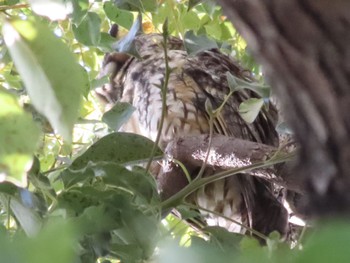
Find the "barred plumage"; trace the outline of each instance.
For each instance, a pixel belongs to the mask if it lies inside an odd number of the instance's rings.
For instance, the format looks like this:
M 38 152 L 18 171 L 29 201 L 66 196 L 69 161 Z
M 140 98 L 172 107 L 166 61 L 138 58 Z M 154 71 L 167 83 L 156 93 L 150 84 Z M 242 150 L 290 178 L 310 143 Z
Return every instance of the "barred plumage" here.
M 171 69 L 166 97 L 166 114 L 160 141 L 160 147 L 165 148 L 166 144 L 176 136 L 195 134 L 209 134 L 209 117 L 205 108 L 206 99 L 210 101 L 214 109 L 220 106 L 229 92 L 226 71 L 241 79 L 251 80 L 249 73 L 241 68 L 233 59 L 216 49 L 206 50 L 190 56 L 186 52 L 180 39 L 169 36 L 167 49 L 169 65 Z M 157 135 L 162 109 L 161 87 L 163 83 L 165 71 L 164 49 L 162 45 L 163 36 L 158 34 L 148 34 L 135 37 L 135 46 L 141 58 L 130 57 L 124 54 L 114 52 L 106 55 L 102 75 L 110 73 L 112 82 L 97 90 L 97 94 L 111 104 L 118 100 L 132 104 L 136 109 L 130 120 L 122 127 L 124 131 L 137 133 L 154 140 Z M 195 193 L 188 199 L 203 207 L 221 213 L 227 217 L 234 219 L 267 234 L 273 230 L 277 230 L 284 234 L 286 230 L 287 220 L 287 215 L 283 207 L 274 197 L 270 183 L 250 176 L 238 175 L 210 184 Z M 248 98 L 259 97 L 253 92 L 245 89 L 237 91 L 228 99 L 218 117 L 214 121 L 214 132 L 256 142 L 278 146 L 278 136 L 275 130 L 277 115 L 274 108 L 271 104 L 269 109 L 263 108 L 255 121 L 250 125 L 242 119 L 238 111 L 239 104 Z M 244 229 L 238 225 L 213 215 L 205 214 L 209 223 L 218 224 L 232 231 L 244 233 Z M 204 176 L 209 176 L 215 171 L 207 168 Z M 270 211 L 264 208 L 269 207 Z

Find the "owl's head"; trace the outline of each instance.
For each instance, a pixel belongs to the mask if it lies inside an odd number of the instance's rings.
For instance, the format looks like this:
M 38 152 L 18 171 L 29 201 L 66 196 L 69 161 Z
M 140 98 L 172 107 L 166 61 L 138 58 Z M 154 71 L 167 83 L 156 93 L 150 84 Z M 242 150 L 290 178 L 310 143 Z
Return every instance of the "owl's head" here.
M 138 27 L 139 20 L 137 20 L 128 34 L 118 41 L 115 42 L 112 46 L 115 51 L 111 52 L 105 54 L 101 69 L 97 79 L 109 78 L 108 82 L 97 88 L 94 91 L 96 95 L 106 107 L 107 110 L 112 107 L 121 97 L 123 93 L 123 83 L 126 75 L 133 60 L 145 60 L 159 53 L 164 54 L 164 50 L 165 48 L 163 35 L 154 33 L 150 34 L 143 34 L 141 30 Z M 177 38 L 169 36 L 167 40 L 166 50 L 183 50 L 184 46 L 183 41 Z M 114 38 L 118 39 L 118 26 L 114 24 L 108 33 Z

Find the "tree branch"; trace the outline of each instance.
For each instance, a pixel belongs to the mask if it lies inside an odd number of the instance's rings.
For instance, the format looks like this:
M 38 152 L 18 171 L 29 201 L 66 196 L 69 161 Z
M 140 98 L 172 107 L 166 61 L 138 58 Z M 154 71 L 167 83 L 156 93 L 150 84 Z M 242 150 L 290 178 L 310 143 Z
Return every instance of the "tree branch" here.
M 303 182 L 295 181 L 291 171 L 292 164 L 288 163 L 281 163 L 274 165 L 270 164 L 281 162 L 277 157 L 283 155 L 284 161 L 286 158 L 292 159 L 293 154 L 288 154 L 274 147 L 262 144 L 217 134 L 212 136 L 212 141 L 206 166 L 214 168 L 216 170 L 225 170 L 245 167 L 252 164 L 266 161 L 266 167 L 252 170 L 246 173 L 249 176 L 256 176 L 277 184 L 291 190 L 301 193 L 305 191 Z M 157 180 L 165 197 L 170 197 L 189 183 L 181 169 L 173 160 L 175 159 L 181 162 L 191 174 L 202 165 L 206 158 L 209 141 L 209 135 L 200 135 L 198 136 L 188 136 L 179 138 L 169 143 L 165 151 L 168 161 L 167 166 L 163 167 L 163 173 L 158 176 Z

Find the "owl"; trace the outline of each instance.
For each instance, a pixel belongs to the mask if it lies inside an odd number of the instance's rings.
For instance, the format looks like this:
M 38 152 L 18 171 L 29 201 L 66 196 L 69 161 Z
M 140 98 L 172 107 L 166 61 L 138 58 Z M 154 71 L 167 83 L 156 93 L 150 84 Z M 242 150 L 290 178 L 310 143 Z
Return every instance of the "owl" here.
M 248 89 L 239 89 L 227 98 L 230 90 L 227 78 L 227 73 L 249 82 L 254 81 L 249 72 L 243 69 L 234 59 L 215 48 L 198 52 L 194 54 L 188 54 L 181 39 L 169 36 L 164 47 L 163 34 L 138 34 L 133 41 L 137 56 L 131 56 L 127 54 L 118 52 L 106 53 L 100 76 L 110 75 L 110 82 L 96 90 L 97 96 L 101 98 L 110 106 L 117 102 L 127 102 L 134 106 L 136 110 L 126 124 L 122 127 L 123 131 L 139 134 L 155 141 L 159 130 L 163 109 L 161 88 L 167 79 L 165 98 L 166 103 L 163 123 L 159 143 L 160 149 L 165 149 L 168 143 L 179 136 L 209 134 L 211 123 L 214 133 L 278 147 L 278 135 L 275 129 L 277 114 L 273 104 L 262 108 L 254 123 L 248 123 L 243 120 L 239 112 L 239 105 L 244 101 L 250 98 L 259 98 L 258 94 Z M 188 197 L 187 201 L 198 206 L 216 213 L 202 212 L 202 216 L 209 225 L 217 225 L 223 227 L 232 232 L 243 233 L 248 232 L 246 226 L 266 235 L 275 230 L 284 235 L 287 230 L 287 213 L 284 207 L 274 196 L 272 184 L 262 179 L 242 174 L 238 174 L 207 185 L 199 189 Z M 214 110 L 222 105 L 221 111 L 211 121 L 205 105 L 209 103 Z M 219 171 L 207 166 L 203 176 L 210 176 Z M 167 62 L 170 72 L 168 79 L 165 78 L 166 71 L 165 48 L 167 55 Z M 175 193 L 164 194 L 168 197 Z M 197 176 L 194 171 L 191 176 Z M 216 215 L 221 213 L 224 217 Z

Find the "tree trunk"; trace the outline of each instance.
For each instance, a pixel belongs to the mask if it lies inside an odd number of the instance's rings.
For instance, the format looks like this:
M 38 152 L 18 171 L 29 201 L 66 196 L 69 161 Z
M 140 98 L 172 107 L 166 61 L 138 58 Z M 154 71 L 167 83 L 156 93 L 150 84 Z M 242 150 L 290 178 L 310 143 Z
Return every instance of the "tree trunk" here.
M 308 191 L 308 204 L 304 209 L 316 215 L 346 214 L 350 212 L 350 75 L 350 0 L 342 0 L 218 0 L 223 9 L 246 40 L 251 51 L 257 60 L 264 68 L 267 78 L 280 100 L 289 124 L 295 132 L 296 139 L 301 145 L 301 149 L 298 163 L 293 172 L 298 181 L 302 179 Z

